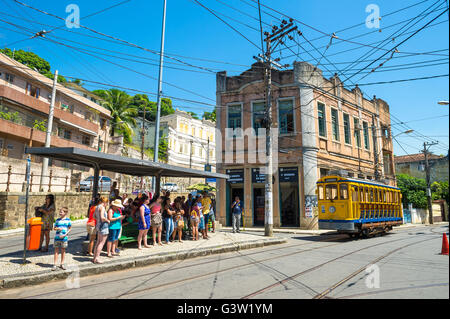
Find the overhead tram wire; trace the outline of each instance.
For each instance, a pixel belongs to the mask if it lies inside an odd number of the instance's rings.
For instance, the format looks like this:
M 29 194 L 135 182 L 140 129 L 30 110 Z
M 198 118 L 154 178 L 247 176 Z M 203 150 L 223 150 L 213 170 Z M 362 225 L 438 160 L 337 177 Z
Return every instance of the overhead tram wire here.
M 432 12 L 426 12 L 442 0 L 436 0 L 432 5 L 428 7 L 420 14 L 425 16 L 417 20 L 420 15 L 416 15 L 414 18 L 409 20 L 408 22 L 392 33 L 379 43 L 376 47 L 371 49 L 365 53 L 360 57 L 350 64 L 344 68 L 343 72 L 346 72 L 350 68 L 359 64 L 362 59 L 368 58 L 377 51 L 384 48 L 387 45 L 393 41 L 391 40 L 401 36 L 405 33 L 412 27 L 428 16 Z M 390 50 L 387 52 L 391 52 L 390 57 L 380 65 L 382 65 L 392 58 L 397 51 L 398 51 L 396 46 L 394 51 Z M 400 32 L 412 22 L 415 22 L 401 33 Z
M 197 60 L 210 63 L 221 64 L 231 65 L 245 67 L 250 67 L 249 65 L 234 63 L 226 61 L 213 60 L 204 58 L 196 57 L 192 57 L 170 53 L 165 53 L 164 56 L 170 55 L 171 56 L 175 56 L 188 59 Z M 60 29 L 60 31 L 68 32 L 82 36 L 118 44 L 125 45 L 124 43 L 113 40 L 106 38 L 99 37 L 88 34 L 82 33 L 67 29 Z M 33 21 L 23 18 L 15 16 L 5 12 L 0 11 L 0 14 L 2 14 L 28 22 L 38 24 L 44 26 L 57 28 L 55 26 L 38 22 Z M 165 63 L 170 63 L 178 65 L 185 65 L 187 64 L 177 63 L 168 61 Z M 158 60 L 151 59 L 147 57 L 141 57 L 139 58 L 157 61 L 160 61 Z M 123 54 L 129 54 L 127 53 L 122 53 Z
M 380 30 L 385 30 L 393 27 L 399 24 L 415 19 L 417 17 L 413 17 L 413 18 L 408 19 L 383 27 L 382 29 L 370 31 L 353 36 L 347 39 L 348 41 L 351 40 L 355 39 L 371 34 L 380 32 Z M 365 47 L 369 47 L 376 48 L 372 45 L 376 43 L 371 43 L 369 44 L 361 45 L 360 48 Z M 345 43 L 345 41 L 340 41 L 342 42 L 337 42 L 333 45 L 335 46 L 339 44 Z M 287 49 L 280 48 L 277 52 L 286 50 Z M 440 8 L 438 9 L 434 9 L 432 12 L 438 11 L 442 9 Z M 325 46 L 320 46 L 319 49 L 325 48 L 327 46 L 323 45 Z M 339 34 L 339 31 L 335 31 L 334 34 Z M 325 36 L 321 36 L 321 37 L 315 39 L 323 38 L 327 37 Z M 313 42 L 315 40 L 313 39 L 309 41 Z M 423 15 L 422 13 L 418 16 Z M 429 1 L 431 0 L 426 0 Z
M 396 38 L 395 34 L 408 25 L 411 21 L 407 24 L 403 26 L 398 30 L 389 36 L 385 41 L 386 42 L 383 46 L 383 47 L 389 44 L 392 40 Z M 400 34 L 398 35 L 400 36 L 406 32 L 410 29 L 428 16 L 432 12 L 428 12 L 424 17 L 422 17 Z M 368 52 L 355 62 L 354 65 L 355 65 L 359 64 L 359 60 L 367 57 L 375 53 L 373 50 L 371 50 Z M 387 62 L 392 59 L 392 57 L 397 51 L 397 46 L 393 52 L 392 50 L 392 52 L 391 56 L 382 62 L 378 67 L 383 65 Z M 358 82 L 364 78 L 369 75 L 366 75 L 357 80 L 359 81 Z M 371 70 L 376 70 L 377 66 Z M 415 33 L 412 34 L 411 37 L 415 35 Z M 421 31 L 421 29 L 420 28 L 417 32 Z M 404 42 L 402 42 L 398 45 L 399 46 Z M 408 38 L 404 40 L 405 41 L 409 40 L 408 39 Z M 438 0 L 436 3 L 439 2 Z
M 445 13 L 445 12 L 449 10 L 447 9 L 435 17 L 422 27 L 416 31 L 411 35 L 402 41 L 393 48 L 390 50 L 392 51 L 397 48 L 410 39 L 422 30 L 428 25 L 437 19 Z M 352 78 L 358 74 L 362 71 L 370 66 L 377 61 L 381 59 L 389 53 L 389 51 L 388 51 L 363 68 L 358 71 L 350 76 L 346 77 L 346 79 L 342 82 L 344 82 Z
M 283 16 L 288 18 L 292 18 L 295 21 L 313 30 L 326 36 L 331 37 L 333 33 L 328 33 L 320 30 L 305 23 L 297 19 L 283 13 L 266 5 L 262 4 L 261 5 Z M 340 41 L 343 41 L 359 45 L 360 46 L 369 46 L 366 44 L 348 40 L 343 38 L 339 38 Z M 276 17 L 265 11 L 262 11 L 265 13 L 277 19 L 280 19 Z M 240 0 L 250 6 L 255 7 L 255 6 L 250 4 L 244 0 Z M 256 3 L 257 0 L 248 0 Z
M 148 49 L 146 48 L 125 40 L 100 32 L 86 26 L 80 24 L 79 27 L 90 31 L 96 34 L 101 35 L 125 44 L 129 46 L 133 47 L 152 53 L 152 54 L 161 55 L 161 52 L 154 50 Z M 46 12 L 21 2 L 17 0 L 12 0 L 24 6 L 46 15 L 48 15 L 64 21 L 65 21 L 65 19 L 54 14 Z M 164 57 L 174 60 L 189 66 L 205 70 L 212 72 L 215 72 L 207 68 L 194 65 L 191 64 L 168 55 L 164 54 Z
M 259 49 L 258 45 L 257 45 L 252 41 L 249 39 L 239 31 L 232 26 L 217 15 L 208 8 L 198 1 L 196 0 L 192 0 L 196 3 L 208 11 L 224 23 L 234 31 L 240 35 L 250 43 L 254 46 Z

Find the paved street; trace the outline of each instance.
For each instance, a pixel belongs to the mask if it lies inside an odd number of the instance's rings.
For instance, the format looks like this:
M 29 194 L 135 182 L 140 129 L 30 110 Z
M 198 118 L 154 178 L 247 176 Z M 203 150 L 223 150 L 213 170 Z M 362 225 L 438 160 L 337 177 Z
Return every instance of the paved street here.
M 448 233 L 448 225 L 435 225 L 396 229 L 387 235 L 361 240 L 349 240 L 347 236 L 334 234 L 315 236 L 292 234 L 275 234 L 289 239 L 285 244 L 191 259 L 79 278 L 79 288 L 73 288 L 76 282 L 61 281 L 14 289 L 5 289 L 0 291 L 0 298 L 41 298 L 46 299 L 65 298 L 88 299 L 95 298 L 123 298 L 127 299 L 146 298 L 201 298 L 205 299 L 228 298 L 272 298 L 276 299 L 319 298 L 360 298 L 365 299 L 380 298 L 412 299 L 416 298 L 449 299 L 449 257 L 440 255 L 443 231 Z

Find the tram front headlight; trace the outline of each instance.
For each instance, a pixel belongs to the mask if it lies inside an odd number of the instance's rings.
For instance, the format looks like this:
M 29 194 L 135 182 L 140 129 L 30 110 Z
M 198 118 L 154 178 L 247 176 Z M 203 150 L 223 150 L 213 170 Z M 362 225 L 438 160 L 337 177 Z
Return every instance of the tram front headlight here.
M 329 208 L 329 212 L 332 213 L 333 213 L 337 210 L 336 209 L 334 206 L 330 206 Z

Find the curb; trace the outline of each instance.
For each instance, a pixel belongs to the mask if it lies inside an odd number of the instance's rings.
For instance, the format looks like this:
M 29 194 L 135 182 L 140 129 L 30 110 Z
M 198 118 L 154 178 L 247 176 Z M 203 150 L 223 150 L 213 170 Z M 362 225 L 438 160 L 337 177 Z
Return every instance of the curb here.
M 52 281 L 65 279 L 77 272 L 79 277 L 85 277 L 91 275 L 133 268 L 138 267 L 142 267 L 155 264 L 159 264 L 171 261 L 188 259 L 203 256 L 211 255 L 267 246 L 286 243 L 287 239 L 274 238 L 272 239 L 265 239 L 240 242 L 197 249 L 192 251 L 172 252 L 163 252 L 156 255 L 136 258 L 129 258 L 115 262 L 112 262 L 99 265 L 88 265 L 80 267 L 76 270 L 63 270 L 39 272 L 26 275 L 6 277 L 0 280 L 0 289 L 16 288 L 24 286 L 34 285 Z M 70 265 L 67 267 L 70 269 Z
M 318 235 L 319 235 L 331 233 L 335 233 L 337 231 L 335 230 L 287 230 L 273 229 L 273 233 L 297 234 Z M 243 232 L 249 231 L 250 232 L 263 232 L 266 230 L 259 228 L 247 228 L 244 230 L 240 230 Z M 222 230 L 231 230 L 231 227 L 222 227 Z

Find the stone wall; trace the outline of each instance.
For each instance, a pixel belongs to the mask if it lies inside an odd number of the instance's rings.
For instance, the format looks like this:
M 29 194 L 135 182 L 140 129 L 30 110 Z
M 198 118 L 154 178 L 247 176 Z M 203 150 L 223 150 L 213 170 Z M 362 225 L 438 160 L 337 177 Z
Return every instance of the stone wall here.
M 25 218 L 25 192 L 0 192 L 0 229 L 23 227 Z M 89 202 L 91 198 L 91 193 L 61 192 L 51 192 L 55 196 L 56 216 L 61 207 L 68 207 L 69 211 L 69 216 L 78 217 L 82 217 L 86 216 Z M 45 196 L 50 193 L 44 193 L 32 192 L 34 193 L 29 193 L 28 218 L 34 217 L 34 207 L 43 205 L 45 201 Z

